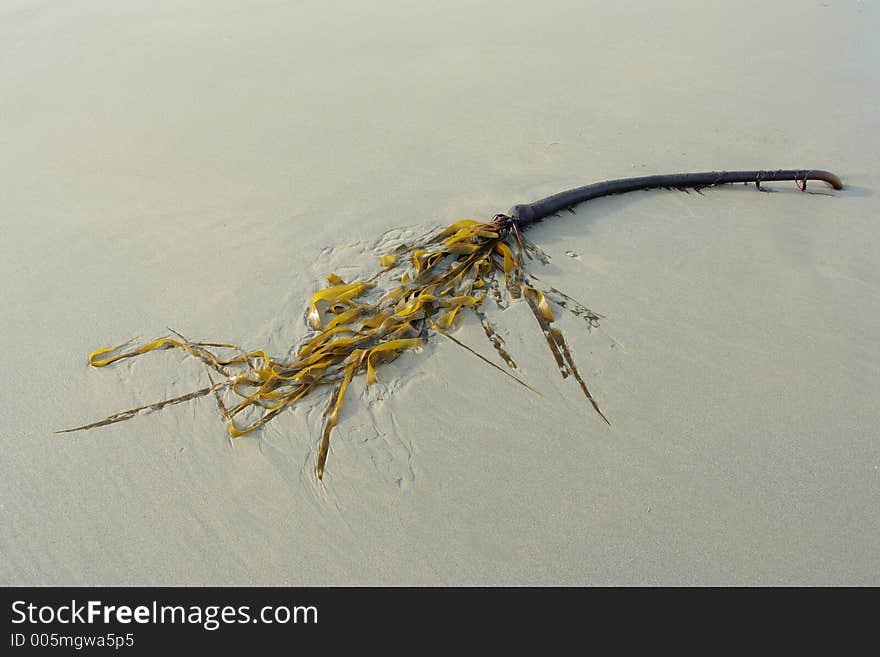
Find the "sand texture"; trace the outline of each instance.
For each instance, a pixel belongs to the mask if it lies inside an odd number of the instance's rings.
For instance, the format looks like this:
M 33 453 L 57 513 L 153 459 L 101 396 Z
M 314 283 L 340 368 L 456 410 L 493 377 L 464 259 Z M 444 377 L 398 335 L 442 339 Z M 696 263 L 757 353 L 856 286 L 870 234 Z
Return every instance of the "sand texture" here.
M 0 266 L 3 358 L 0 478 L 0 585 L 119 585 L 880 584 L 880 148 L 880 8 L 873 2 L 644 2 L 157 2 L 144 0 L 62 3 L 17 0 L 0 3 Z M 597 330 L 564 313 L 559 320 L 589 387 L 612 422 L 607 427 L 572 381 L 562 381 L 526 304 L 487 310 L 536 396 L 440 336 L 382 368 L 375 387 L 356 379 L 335 432 L 323 483 L 313 472 L 326 394 L 309 400 L 231 447 L 214 401 L 206 398 L 88 432 L 54 435 L 56 431 L 207 385 L 203 366 L 178 352 L 161 352 L 95 370 L 85 362 L 92 349 L 176 329 L 194 339 L 227 341 L 282 356 L 307 335 L 304 308 L 331 271 L 350 280 L 373 274 L 383 244 L 464 218 L 488 219 L 513 205 L 596 180 L 669 172 L 800 167 L 831 169 L 845 180 L 843 192 L 813 182 L 803 194 L 792 183 L 704 190 L 704 194 L 656 191 L 599 199 L 537 225 L 527 233 L 552 259 L 532 272 L 605 316 Z M 476 320 L 465 314 L 453 335 L 495 358 Z

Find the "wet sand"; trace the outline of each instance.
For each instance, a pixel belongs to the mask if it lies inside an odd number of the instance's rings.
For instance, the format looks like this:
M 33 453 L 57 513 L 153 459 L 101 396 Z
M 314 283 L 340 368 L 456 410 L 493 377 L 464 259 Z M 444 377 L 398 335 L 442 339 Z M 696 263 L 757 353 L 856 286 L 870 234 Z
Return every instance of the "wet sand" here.
M 63 5 L 18 0 L 0 6 L 0 277 L 3 281 L 4 407 L 0 472 L 0 583 L 17 585 L 880 584 L 880 444 L 877 439 L 880 356 L 880 208 L 877 7 L 865 2 L 736 5 L 684 0 L 663 5 L 596 2 L 366 4 L 137 2 Z M 561 380 L 532 317 L 522 303 L 491 314 L 537 397 L 449 342 L 437 340 L 383 368 L 378 387 L 357 380 L 334 437 L 323 484 L 313 474 L 325 397 L 305 405 L 231 447 L 213 401 L 208 398 L 97 430 L 60 436 L 51 432 L 204 386 L 200 364 L 168 351 L 96 371 L 85 363 L 90 350 L 139 336 L 148 340 L 174 328 L 194 338 L 228 341 L 282 355 L 306 334 L 304 307 L 330 271 L 352 279 L 376 271 L 375 247 L 391 229 L 419 232 L 463 218 L 487 219 L 513 205 L 596 180 L 681 171 L 799 167 L 830 168 L 848 185 L 838 193 L 812 183 L 805 195 L 789 184 L 704 190 L 703 195 L 656 190 L 594 201 L 528 231 L 552 259 L 533 273 L 605 316 L 593 333 L 574 317 L 559 319 L 583 374 L 612 423 L 606 427 L 571 381 Z M 466 317 L 454 335 L 490 354 L 477 322 Z

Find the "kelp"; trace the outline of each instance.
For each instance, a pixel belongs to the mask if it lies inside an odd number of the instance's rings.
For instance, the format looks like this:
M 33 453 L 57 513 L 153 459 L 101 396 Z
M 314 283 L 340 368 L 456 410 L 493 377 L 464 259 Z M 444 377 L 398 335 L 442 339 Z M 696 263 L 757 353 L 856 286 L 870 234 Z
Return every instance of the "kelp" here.
M 534 392 L 530 386 L 510 371 L 518 367 L 481 306 L 488 295 L 503 309 L 513 300 L 524 299 L 541 329 L 562 378 L 573 377 L 597 413 L 608 422 L 578 370 L 561 330 L 556 326 L 551 302 L 570 311 L 596 327 L 599 316 L 555 288 L 540 290 L 524 266 L 527 258 L 547 262 L 546 254 L 526 240 L 508 215 L 497 215 L 491 223 L 463 220 L 379 256 L 381 270 L 368 280 L 347 283 L 335 274 L 328 275 L 328 286 L 312 295 L 306 314 L 306 323 L 312 331 L 291 359 L 274 359 L 262 350 L 249 351 L 225 342 L 192 342 L 177 332 L 133 348 L 126 344 L 99 349 L 89 354 L 88 363 L 97 368 L 158 350 L 179 349 L 204 363 L 210 385 L 188 394 L 114 414 L 100 421 L 62 431 L 67 432 L 94 428 L 128 420 L 135 416 L 213 393 L 230 439 L 249 434 L 304 398 L 327 386 L 332 390 L 323 417 L 323 429 L 316 462 L 317 477 L 323 479 L 332 431 L 337 425 L 349 385 L 356 376 L 365 372 L 367 386 L 378 382 L 377 366 L 394 360 L 405 351 L 418 350 L 432 334 L 437 332 Z M 491 345 L 509 369 L 505 369 L 450 334 L 462 313 L 470 311 L 477 317 Z M 224 395 L 236 401 L 231 405 L 224 401 Z

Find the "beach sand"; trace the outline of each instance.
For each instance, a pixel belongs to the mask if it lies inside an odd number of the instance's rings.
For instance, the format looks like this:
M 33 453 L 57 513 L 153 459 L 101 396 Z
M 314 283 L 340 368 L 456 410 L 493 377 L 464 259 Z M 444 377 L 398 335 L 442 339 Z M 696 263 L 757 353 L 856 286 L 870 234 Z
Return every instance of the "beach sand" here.
M 878 7 L 868 2 L 757 3 L 521 2 L 366 3 L 80 2 L 70 5 L 18 0 L 0 5 L 0 279 L 3 283 L 3 455 L 0 459 L 0 583 L 10 585 L 685 585 L 880 584 L 880 270 Z M 800 167 L 831 169 L 848 185 L 839 193 L 812 182 L 804 195 L 791 183 L 770 184 L 771 194 L 738 185 L 689 194 L 658 190 L 596 200 L 528 231 L 553 260 L 532 272 L 606 316 L 594 332 L 570 315 L 559 319 L 588 384 L 612 423 L 605 426 L 572 382 L 561 380 L 534 320 L 521 302 L 491 313 L 535 396 L 442 337 L 380 369 L 377 387 L 356 379 L 333 439 L 324 482 L 313 473 L 325 396 L 275 420 L 263 432 L 230 443 L 210 397 L 86 433 L 51 433 L 206 385 L 202 366 L 176 352 L 162 352 L 97 370 L 85 363 L 89 351 L 135 337 L 151 340 L 174 328 L 193 338 L 227 341 L 282 356 L 308 332 L 302 317 L 308 300 L 329 273 L 364 278 L 378 267 L 375 249 L 390 230 L 422 231 L 463 218 L 488 219 L 513 205 L 596 180 L 679 171 Z M 494 357 L 474 318 L 465 316 L 454 335 Z

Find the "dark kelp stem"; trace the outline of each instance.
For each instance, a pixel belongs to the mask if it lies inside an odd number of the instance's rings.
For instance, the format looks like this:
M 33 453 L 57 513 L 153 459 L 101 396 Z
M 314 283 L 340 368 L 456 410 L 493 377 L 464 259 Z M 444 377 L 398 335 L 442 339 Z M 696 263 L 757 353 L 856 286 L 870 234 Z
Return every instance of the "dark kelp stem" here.
M 722 184 L 739 183 L 754 183 L 759 187 L 762 182 L 781 181 L 796 181 L 804 191 L 808 180 L 818 180 L 826 182 L 835 189 L 842 189 L 843 184 L 838 176 L 828 171 L 800 169 L 798 170 L 746 171 L 686 173 L 658 175 L 604 181 L 561 192 L 528 204 L 515 205 L 508 213 L 518 227 L 523 228 L 550 215 L 592 199 L 639 190 L 659 188 L 693 188 L 698 189 Z

